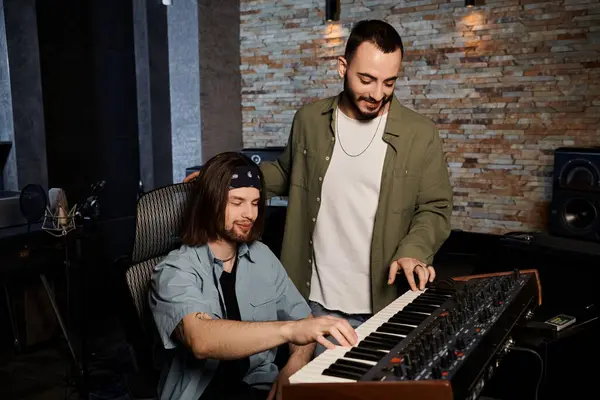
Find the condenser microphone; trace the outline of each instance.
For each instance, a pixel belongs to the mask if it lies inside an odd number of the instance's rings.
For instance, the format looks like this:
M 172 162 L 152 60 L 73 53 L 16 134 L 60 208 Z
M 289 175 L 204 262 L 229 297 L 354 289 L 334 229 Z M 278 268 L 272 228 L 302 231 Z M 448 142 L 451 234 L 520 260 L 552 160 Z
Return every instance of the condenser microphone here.
M 61 188 L 51 188 L 48 192 L 48 205 L 46 209 L 43 226 L 41 228 L 55 236 L 63 236 L 75 228 L 74 217 L 75 207 L 69 211 L 67 197 L 65 191 Z
M 66 194 L 62 188 L 51 188 L 48 193 L 49 201 L 49 212 L 51 216 L 57 218 L 57 222 L 61 225 L 65 226 L 67 222 L 68 212 L 68 203 L 67 199 Z

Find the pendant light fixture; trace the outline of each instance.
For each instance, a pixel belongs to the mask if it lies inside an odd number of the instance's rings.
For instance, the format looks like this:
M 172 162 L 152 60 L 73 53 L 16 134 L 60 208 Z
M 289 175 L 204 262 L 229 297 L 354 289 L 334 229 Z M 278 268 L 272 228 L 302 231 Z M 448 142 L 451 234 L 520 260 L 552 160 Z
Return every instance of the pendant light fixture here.
M 340 13 L 340 0 L 326 0 L 326 21 L 328 22 L 335 21 L 339 21 Z

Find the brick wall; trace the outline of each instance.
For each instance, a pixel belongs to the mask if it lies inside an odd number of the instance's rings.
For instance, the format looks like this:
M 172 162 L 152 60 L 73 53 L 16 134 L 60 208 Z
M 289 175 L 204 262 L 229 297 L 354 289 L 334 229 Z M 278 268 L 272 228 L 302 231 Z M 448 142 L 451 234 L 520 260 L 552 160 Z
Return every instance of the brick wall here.
M 453 229 L 492 233 L 546 228 L 546 208 L 551 197 L 551 178 L 554 149 L 561 146 L 600 145 L 600 0 L 541 1 L 537 0 L 487 0 L 485 6 L 464 8 L 464 0 L 375 1 L 341 0 L 341 23 L 324 24 L 324 0 L 253 1 L 241 0 L 241 62 L 244 146 L 258 147 L 285 145 L 294 111 L 301 105 L 314 99 L 337 94 L 343 86 L 335 70 L 337 56 L 342 54 L 349 30 L 356 21 L 367 18 L 385 19 L 397 28 L 404 40 L 406 50 L 403 73 L 395 93 L 402 103 L 437 122 L 443 140 L 455 196 Z

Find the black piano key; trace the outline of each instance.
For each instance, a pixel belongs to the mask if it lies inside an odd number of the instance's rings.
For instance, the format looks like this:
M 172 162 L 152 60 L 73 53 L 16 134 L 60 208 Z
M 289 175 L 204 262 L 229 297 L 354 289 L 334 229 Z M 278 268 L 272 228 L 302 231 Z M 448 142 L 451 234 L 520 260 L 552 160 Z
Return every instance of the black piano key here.
M 393 317 L 403 317 L 411 319 L 417 321 L 419 324 L 425 320 L 425 319 L 429 316 L 422 313 L 413 312 L 403 309 L 394 315 Z
M 363 376 L 359 374 L 354 374 L 329 368 L 324 370 L 322 374 L 324 375 L 353 380 L 358 380 Z
M 397 343 L 401 341 L 402 339 L 397 336 L 393 336 L 390 334 L 386 334 L 378 332 L 372 332 L 364 339 L 376 340 L 383 341 L 389 343 Z
M 440 307 L 441 305 L 445 303 L 446 300 L 444 300 L 433 298 L 418 298 L 413 301 L 409 304 L 427 305 Z
M 383 345 L 388 345 L 393 346 L 399 342 L 399 340 L 393 340 L 395 341 L 390 340 L 386 340 L 386 339 L 373 336 L 368 336 L 364 338 L 364 340 L 370 342 Z
M 386 340 L 392 341 L 398 343 L 403 339 L 401 338 L 388 334 L 377 332 L 371 332 L 373 333 L 369 334 L 369 337 L 378 337 L 383 339 Z
M 401 318 L 405 321 L 407 321 L 414 322 L 417 326 L 427 318 L 427 315 L 415 313 L 410 313 L 407 311 L 401 311 L 391 316 L 393 317 L 389 319 L 395 318 L 399 319 Z
M 422 310 L 421 312 L 429 312 L 429 313 L 433 312 L 441 307 L 442 303 L 432 302 L 414 302 L 409 306 L 416 307 Z M 418 310 L 413 310 L 416 311 Z
M 447 296 L 442 294 L 432 293 L 423 293 L 423 294 L 414 300 L 421 299 L 438 300 L 442 302 L 443 302 L 447 301 L 453 297 L 451 296 Z
M 365 339 L 378 342 L 394 345 L 398 344 L 401 340 L 402 339 L 391 337 L 391 336 L 375 332 L 374 332 L 365 338 Z
M 382 327 L 377 328 L 377 331 L 380 332 L 387 333 L 391 333 L 396 334 L 397 332 L 397 330 L 392 328 L 382 326 Z
M 380 351 L 370 349 L 358 348 L 353 348 L 353 349 L 345 353 L 344 357 L 360 360 L 368 361 L 372 361 L 376 362 L 382 359 L 386 354 Z
M 384 345 L 363 340 L 362 341 L 358 343 L 357 348 L 362 349 L 381 350 L 386 350 Z
M 436 294 L 447 296 L 451 296 L 455 294 L 456 293 L 456 289 L 452 289 L 448 288 L 449 289 L 437 287 L 431 287 L 426 290 L 425 293 Z
M 415 301 L 410 304 L 414 305 L 430 307 L 435 307 L 435 309 L 440 308 L 444 303 L 444 302 L 433 300 L 423 299 L 425 300 Z
M 416 298 L 415 300 L 418 299 L 435 299 L 443 301 L 447 301 L 452 296 L 449 296 L 438 294 L 426 292 Z
M 329 368 L 333 366 L 337 366 L 339 367 L 344 371 L 352 372 L 357 373 L 363 375 L 367 373 L 371 368 L 370 364 L 365 366 L 366 367 L 356 366 L 358 365 L 347 364 L 341 361 L 344 361 L 353 362 L 349 360 L 337 360 L 337 361 L 330 365 Z
M 349 351 L 343 356 L 345 357 L 353 359 L 360 360 L 376 362 L 380 361 L 384 354 L 382 352 L 382 356 L 377 356 L 359 352 L 357 351 Z
M 341 358 L 335 362 L 338 364 L 350 365 L 352 366 L 363 369 L 367 371 L 374 367 L 373 366 L 373 365 L 365 363 L 358 361 L 346 360 L 345 358 Z
M 438 292 L 431 290 L 427 290 L 419 296 L 417 297 L 426 296 L 435 296 L 441 298 L 445 298 L 447 299 L 452 297 L 454 295 L 452 294 Z
M 373 355 L 380 357 L 384 357 L 382 356 L 386 354 L 382 352 L 382 351 L 374 349 L 370 349 L 355 347 L 350 350 L 350 351 L 355 350 L 359 352 L 360 352 Z
M 403 310 L 408 311 L 420 312 L 425 313 L 431 313 L 440 307 L 434 306 L 417 305 L 412 303 L 406 306 L 405 306 Z
M 404 318 L 391 317 L 387 322 L 387 323 L 391 323 L 404 326 L 408 328 L 413 329 L 419 325 L 420 325 L 422 321 L 417 322 L 415 321 L 408 320 Z
M 403 310 L 410 312 L 427 313 L 431 313 L 441 307 L 439 305 L 423 304 L 414 304 L 412 303 L 406 306 L 405 306 Z
M 387 339 L 382 337 L 374 336 L 369 335 L 364 339 L 369 340 L 372 342 L 386 344 L 392 346 L 392 347 L 398 344 L 404 338 L 399 336 L 395 338 L 391 339 Z M 372 333 L 377 333 L 381 334 L 381 332 L 374 332 Z
M 374 348 L 388 351 L 392 349 L 396 344 L 394 343 L 390 343 L 382 340 L 378 340 L 374 338 L 370 339 L 366 338 L 358 344 L 360 346 L 363 342 L 374 346 Z
M 328 367 L 328 369 L 356 374 L 362 376 L 369 370 L 367 370 L 353 366 L 343 364 L 335 362 Z
M 394 341 L 396 341 L 396 343 L 399 343 L 402 339 L 395 335 L 391 335 L 387 333 L 376 332 L 372 332 L 368 335 L 370 336 L 379 337 L 383 339 Z
M 382 328 L 390 329 L 392 333 L 396 333 L 402 335 L 406 335 L 412 332 L 415 328 L 411 326 L 395 324 L 386 322 L 379 327 Z M 379 330 L 379 328 L 376 330 L 379 332 L 385 332 L 387 331 Z
M 388 321 L 388 322 L 402 324 L 415 327 L 419 326 L 422 322 L 422 320 L 417 321 L 410 319 L 402 317 L 391 317 Z

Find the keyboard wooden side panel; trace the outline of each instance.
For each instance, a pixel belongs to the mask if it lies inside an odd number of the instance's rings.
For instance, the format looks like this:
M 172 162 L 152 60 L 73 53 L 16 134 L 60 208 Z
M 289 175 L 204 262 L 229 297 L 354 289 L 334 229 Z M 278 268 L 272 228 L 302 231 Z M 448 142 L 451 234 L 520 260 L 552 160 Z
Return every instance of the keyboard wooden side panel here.
M 473 275 L 454 277 L 452 279 L 456 281 L 467 281 L 473 279 L 509 275 L 513 273 L 512 271 L 506 271 L 502 272 L 490 273 L 483 274 Z M 534 274 L 536 281 L 537 285 L 538 305 L 542 305 L 542 291 L 541 284 L 539 276 L 537 269 L 529 269 L 525 270 L 518 270 L 522 274 Z
M 283 400 L 329 400 L 334 399 L 357 400 L 396 400 L 400 399 L 421 400 L 453 400 L 452 390 L 450 382 L 441 380 L 431 380 L 427 381 L 370 382 L 342 383 L 304 383 L 283 386 Z

